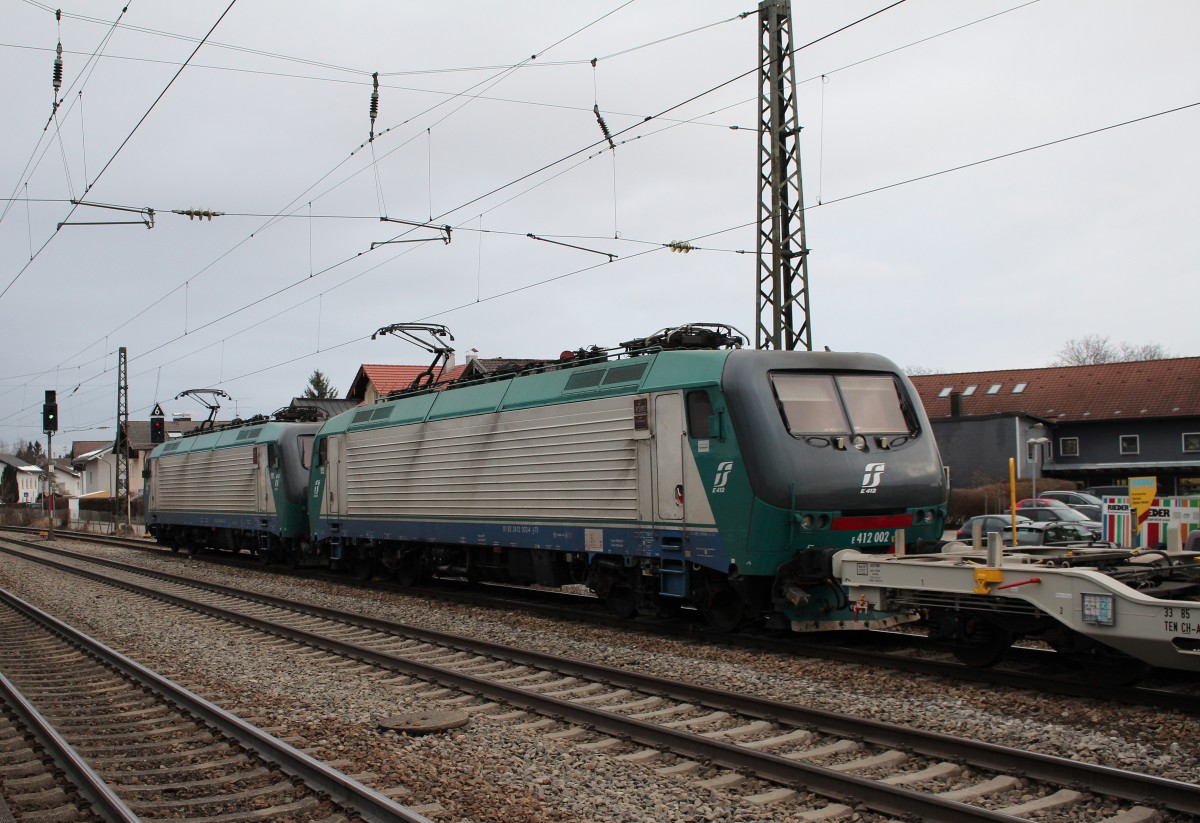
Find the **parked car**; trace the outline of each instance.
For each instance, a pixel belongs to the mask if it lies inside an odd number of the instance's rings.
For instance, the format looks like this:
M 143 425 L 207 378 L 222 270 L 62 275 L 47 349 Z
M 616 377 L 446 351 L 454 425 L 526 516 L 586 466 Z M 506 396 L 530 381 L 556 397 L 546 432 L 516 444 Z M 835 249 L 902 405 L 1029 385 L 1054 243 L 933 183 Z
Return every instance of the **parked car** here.
M 1084 525 L 1072 522 L 1049 521 L 1018 524 L 1017 531 L 1017 546 L 1054 545 L 1073 545 L 1094 543 L 1098 538 Z
M 1045 491 L 1041 493 L 1040 498 L 1045 499 L 1058 500 L 1072 507 L 1087 506 L 1093 506 L 1098 507 L 1102 506 L 1102 500 L 1094 495 L 1083 492 L 1065 491 Z
M 1025 508 L 1060 508 L 1069 507 L 1065 502 L 1046 497 L 1024 499 L 1017 502 L 1017 510 Z
M 1102 527 L 1100 522 L 1089 518 L 1077 511 L 1057 501 L 1053 501 L 1056 505 L 1032 506 L 1023 507 L 1018 503 L 1018 513 L 1036 522 L 1065 522 L 1076 523 L 1084 526 L 1091 532 L 1095 539 L 1100 539 Z
M 1075 491 L 1047 491 L 1042 493 L 1042 498 L 1060 501 L 1083 514 L 1091 520 L 1100 521 L 1102 516 L 1103 508 L 1103 503 L 1101 499 L 1088 493 Z
M 975 516 L 967 519 L 962 525 L 956 536 L 959 541 L 972 541 L 974 524 L 978 521 L 982 523 L 982 536 L 986 539 L 987 534 L 994 532 L 1001 532 L 1011 537 L 1012 520 L 1011 515 L 1007 516 L 996 514 Z M 1032 523 L 1030 519 L 1019 514 L 1017 518 L 1017 525 Z
M 1115 485 L 1111 486 L 1100 486 L 1084 489 L 1084 492 L 1098 498 L 1102 498 L 1106 496 L 1129 496 L 1129 487 L 1122 485 Z

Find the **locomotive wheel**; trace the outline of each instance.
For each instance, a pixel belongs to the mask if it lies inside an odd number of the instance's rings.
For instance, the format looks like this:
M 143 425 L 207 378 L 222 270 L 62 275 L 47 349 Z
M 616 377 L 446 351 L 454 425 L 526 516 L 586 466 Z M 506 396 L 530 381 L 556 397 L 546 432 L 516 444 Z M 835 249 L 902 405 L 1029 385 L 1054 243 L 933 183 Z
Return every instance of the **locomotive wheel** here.
M 425 579 L 426 575 L 422 563 L 422 555 L 418 552 L 411 552 L 400 556 L 395 572 L 396 581 L 402 586 L 409 587 L 418 585 Z
M 354 575 L 357 579 L 365 581 L 369 580 L 374 576 L 376 569 L 376 562 L 374 558 L 368 555 L 358 555 L 353 562 L 352 570 Z
M 745 604 L 741 597 L 731 588 L 725 586 L 711 593 L 708 602 L 701 610 L 708 624 L 719 631 L 726 632 L 734 632 L 741 626 L 745 619 Z
M 968 666 L 976 668 L 985 668 L 993 666 L 1003 659 L 1014 640 L 1008 631 L 985 619 L 968 614 L 962 617 L 961 636 L 953 647 L 952 652 L 956 659 Z
M 637 614 L 637 595 L 632 586 L 627 583 L 615 583 L 610 588 L 605 598 L 605 603 L 608 609 L 617 617 L 623 619 L 631 618 Z

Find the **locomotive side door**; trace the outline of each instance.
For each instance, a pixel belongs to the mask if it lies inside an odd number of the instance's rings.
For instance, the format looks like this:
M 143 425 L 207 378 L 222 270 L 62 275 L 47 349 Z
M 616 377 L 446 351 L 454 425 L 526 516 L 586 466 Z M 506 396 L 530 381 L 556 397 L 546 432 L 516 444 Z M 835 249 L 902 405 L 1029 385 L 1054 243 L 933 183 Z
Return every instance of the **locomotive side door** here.
M 324 510 L 330 516 L 336 517 L 340 515 L 340 504 L 342 477 L 341 459 L 343 448 L 343 437 L 336 435 L 327 438 L 324 442 L 327 448 L 327 459 L 325 485 L 325 503 Z
M 266 514 L 273 513 L 275 509 L 270 474 L 270 462 L 275 456 L 275 449 L 267 444 L 259 444 L 254 447 L 255 451 L 256 501 L 257 501 L 256 510 L 258 514 Z
M 682 396 L 678 393 L 665 393 L 653 396 L 654 416 L 653 461 L 654 502 L 655 519 L 680 521 L 684 519 L 683 486 L 684 482 L 683 455 L 684 422 Z

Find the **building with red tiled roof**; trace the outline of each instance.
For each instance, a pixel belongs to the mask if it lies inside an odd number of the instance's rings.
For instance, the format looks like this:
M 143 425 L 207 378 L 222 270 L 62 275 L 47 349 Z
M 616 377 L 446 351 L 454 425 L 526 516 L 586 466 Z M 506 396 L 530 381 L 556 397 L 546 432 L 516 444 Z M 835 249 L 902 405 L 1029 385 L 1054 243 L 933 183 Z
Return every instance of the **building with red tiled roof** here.
M 362 364 L 359 369 L 346 394 L 346 400 L 355 400 L 365 404 L 375 403 L 385 398 L 389 393 L 406 389 L 412 385 L 414 380 L 429 369 L 429 365 Z M 434 372 L 435 379 L 440 381 L 446 373 L 446 369 L 440 368 Z
M 408 389 L 417 378 L 429 370 L 429 366 L 409 365 L 363 364 L 351 383 L 346 399 L 365 404 L 375 403 L 387 397 L 389 393 Z M 526 367 L 541 365 L 543 360 L 496 358 L 485 359 L 469 356 L 466 363 L 458 366 L 450 365 L 434 370 L 434 383 L 444 384 L 458 380 L 471 380 L 512 373 Z
M 1200 493 L 1200 357 L 1089 365 L 912 376 L 912 380 L 932 421 L 942 455 L 958 485 L 969 486 L 1006 477 L 1008 457 L 1016 457 L 1019 476 L 1038 470 L 1046 476 L 1080 481 L 1086 485 L 1124 484 L 1131 476 L 1156 476 L 1162 494 Z

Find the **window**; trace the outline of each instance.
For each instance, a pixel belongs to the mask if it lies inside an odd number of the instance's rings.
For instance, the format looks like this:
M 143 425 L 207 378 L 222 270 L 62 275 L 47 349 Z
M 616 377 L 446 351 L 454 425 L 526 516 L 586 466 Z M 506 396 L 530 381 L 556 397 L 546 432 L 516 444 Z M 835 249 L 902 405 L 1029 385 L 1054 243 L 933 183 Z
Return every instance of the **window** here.
M 648 365 L 647 363 L 643 362 L 629 365 L 615 366 L 609 369 L 603 381 L 605 386 L 617 383 L 635 382 L 640 380 Z
M 1191 453 L 1200 452 L 1200 433 L 1185 433 L 1182 435 L 1183 447 L 1184 453 Z
M 1023 393 L 1027 386 L 1027 382 L 1020 382 L 1015 384 L 1012 390 L 1012 394 L 1016 394 Z
M 600 369 L 583 372 L 576 372 L 569 377 L 564 390 L 574 390 L 595 387 L 599 385 L 605 373 L 605 369 Z
M 952 386 L 945 387 L 939 392 L 938 397 L 946 397 L 950 395 L 953 390 Z
M 999 382 L 991 385 L 988 389 L 987 392 L 988 395 L 993 395 L 998 394 L 1002 386 Z
M 687 403 L 688 429 L 691 437 L 700 439 L 711 437 L 711 418 L 713 414 L 712 404 L 707 392 L 703 390 L 695 390 L 687 393 Z
M 1121 455 L 1135 455 L 1139 454 L 1139 435 L 1124 435 L 1119 437 L 1119 447 Z
M 297 441 L 301 459 L 301 464 L 304 469 L 308 469 L 311 467 L 312 449 L 315 435 L 309 434 L 298 436 Z
M 977 388 L 977 385 L 970 385 L 965 388 L 963 392 L 963 396 L 970 396 L 974 394 Z
M 838 399 L 832 375 L 805 375 L 785 376 L 781 375 L 774 378 L 772 382 L 790 431 L 794 434 L 844 434 L 849 432 L 849 425 Z
M 771 380 L 788 428 L 793 435 L 848 434 L 902 434 L 914 430 L 903 407 L 903 400 L 891 375 L 772 374 Z
M 1052 450 L 1048 439 L 1042 438 L 1037 438 L 1038 442 L 1027 442 L 1027 459 L 1030 463 L 1046 461 L 1052 458 Z
M 1079 457 L 1079 439 L 1076 437 L 1064 437 L 1059 439 L 1059 454 L 1063 457 Z

